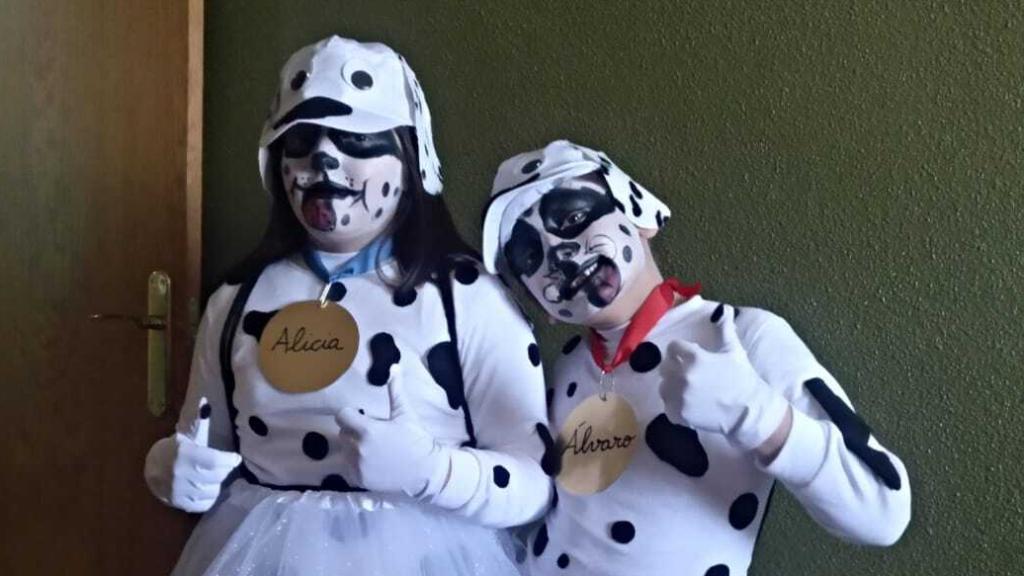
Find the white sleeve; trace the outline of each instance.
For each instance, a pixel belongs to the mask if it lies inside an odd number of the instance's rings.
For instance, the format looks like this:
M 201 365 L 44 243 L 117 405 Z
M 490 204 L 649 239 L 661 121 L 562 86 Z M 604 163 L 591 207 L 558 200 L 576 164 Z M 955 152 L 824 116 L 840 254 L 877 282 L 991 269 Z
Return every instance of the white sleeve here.
M 211 408 L 209 435 L 209 447 L 230 451 L 238 451 L 234 443 L 233 426 L 229 416 L 219 356 L 221 334 L 231 305 L 240 286 L 226 284 L 218 288 L 210 298 L 200 324 L 194 348 L 186 397 L 181 409 L 177 425 L 177 432 L 188 433 L 191 424 L 196 418 L 200 398 L 205 396 Z
M 551 481 L 539 464 L 550 443 L 540 353 L 530 328 L 516 305 L 493 276 L 466 269 L 464 262 L 452 280 L 459 354 L 462 366 L 467 408 L 476 443 L 454 451 L 448 482 L 432 502 L 488 526 L 507 527 L 527 523 L 537 518 L 545 511 L 551 496 Z
M 737 327 L 752 364 L 763 379 L 783 394 L 793 407 L 793 425 L 787 440 L 775 459 L 761 468 L 784 483 L 815 521 L 835 536 L 860 544 L 891 545 L 899 539 L 909 522 L 911 509 L 911 491 L 905 466 L 896 455 L 884 448 L 873 436 L 862 418 L 854 412 L 847 396 L 835 379 L 818 362 L 786 321 L 763 310 L 744 308 L 737 320 Z

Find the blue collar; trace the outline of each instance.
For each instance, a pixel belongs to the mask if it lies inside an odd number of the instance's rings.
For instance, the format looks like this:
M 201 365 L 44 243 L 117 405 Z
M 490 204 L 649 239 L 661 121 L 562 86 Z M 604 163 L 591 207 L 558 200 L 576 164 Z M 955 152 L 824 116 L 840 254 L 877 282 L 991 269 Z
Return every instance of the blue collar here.
M 303 248 L 302 253 L 305 262 L 311 271 L 326 283 L 332 283 L 342 278 L 360 275 L 375 269 L 378 262 L 386 261 L 391 258 L 393 245 L 391 236 L 377 238 L 357 253 L 333 272 L 328 271 L 314 248 L 308 244 Z

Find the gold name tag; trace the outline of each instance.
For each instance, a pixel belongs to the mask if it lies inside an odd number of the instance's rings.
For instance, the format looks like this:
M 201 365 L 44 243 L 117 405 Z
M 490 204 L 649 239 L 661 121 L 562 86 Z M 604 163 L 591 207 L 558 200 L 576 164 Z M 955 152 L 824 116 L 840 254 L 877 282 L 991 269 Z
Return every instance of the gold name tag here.
M 599 393 L 587 399 L 573 410 L 560 432 L 559 439 L 562 452 L 562 468 L 557 480 L 564 489 L 576 495 L 589 495 L 603 491 L 613 484 L 624 472 L 631 460 L 638 441 L 638 426 L 633 409 L 623 397 L 617 394 L 606 394 L 603 399 Z
M 289 305 L 274 315 L 263 331 L 259 343 L 260 350 L 259 359 L 260 370 L 272 385 L 283 392 L 294 393 L 312 392 L 326 387 L 338 379 L 351 365 L 358 350 L 359 340 L 358 326 L 350 313 L 338 304 L 329 301 L 323 308 L 318 301 L 305 301 Z

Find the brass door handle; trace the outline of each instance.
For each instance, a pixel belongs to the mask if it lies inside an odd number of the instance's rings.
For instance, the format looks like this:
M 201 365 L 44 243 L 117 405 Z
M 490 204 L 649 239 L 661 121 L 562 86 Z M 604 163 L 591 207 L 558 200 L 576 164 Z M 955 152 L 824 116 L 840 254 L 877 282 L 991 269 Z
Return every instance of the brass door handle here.
M 139 316 L 117 313 L 98 313 L 90 315 L 89 319 L 95 321 L 127 321 L 139 328 L 147 331 L 147 403 L 150 413 L 155 416 L 160 416 L 166 410 L 166 393 L 169 375 L 171 352 L 171 331 L 169 330 L 171 314 L 171 281 L 167 273 L 159 270 L 151 273 L 148 280 L 147 315 Z
M 165 316 L 134 316 L 123 314 L 96 313 L 89 316 L 89 319 L 94 321 L 103 320 L 115 320 L 128 321 L 134 323 L 139 329 L 154 330 L 165 330 L 167 326 L 167 322 Z

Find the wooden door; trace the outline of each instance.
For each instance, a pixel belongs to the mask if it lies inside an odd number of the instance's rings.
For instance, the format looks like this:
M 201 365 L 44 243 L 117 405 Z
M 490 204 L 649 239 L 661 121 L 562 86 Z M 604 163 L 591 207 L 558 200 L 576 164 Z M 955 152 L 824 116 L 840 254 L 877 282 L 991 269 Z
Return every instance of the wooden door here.
M 202 23 L 202 0 L 3 0 L 0 7 L 0 303 L 0 416 L 4 432 L 0 437 L 0 506 L 3 535 L 0 545 L 0 574 L 167 574 L 194 520 L 153 500 L 142 479 L 143 458 L 152 441 L 170 432 L 186 381 L 190 340 L 189 302 L 197 296 L 199 283 Z M 171 406 L 162 418 L 146 412 L 146 332 L 123 322 L 89 322 L 88 315 L 98 312 L 145 314 L 147 276 L 155 269 L 169 272 L 173 285 Z

